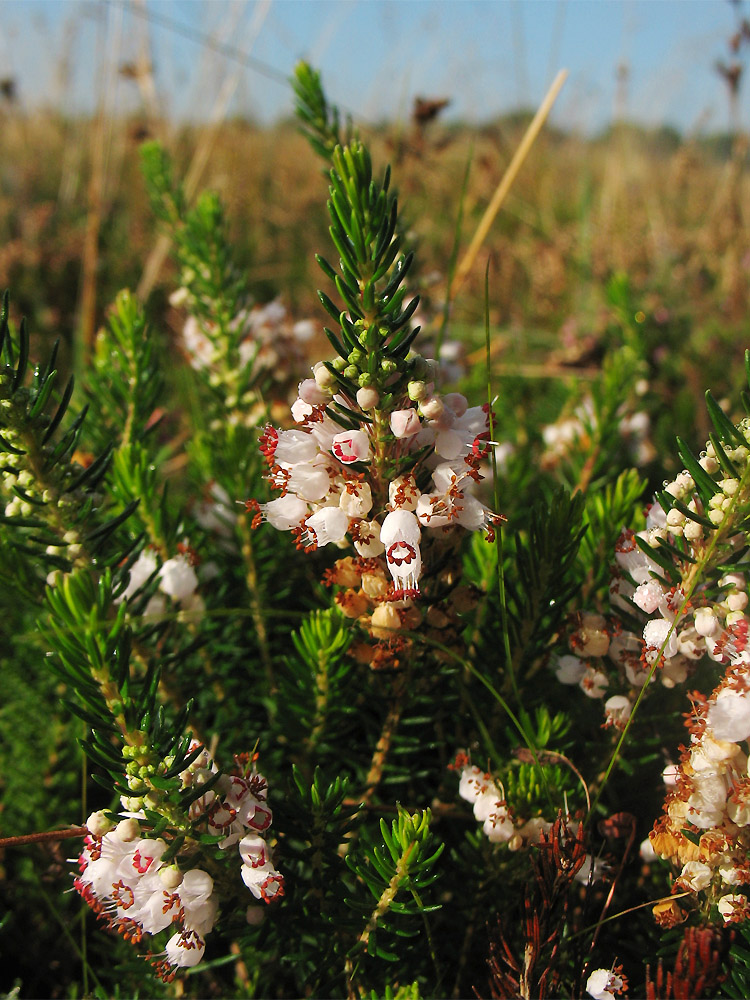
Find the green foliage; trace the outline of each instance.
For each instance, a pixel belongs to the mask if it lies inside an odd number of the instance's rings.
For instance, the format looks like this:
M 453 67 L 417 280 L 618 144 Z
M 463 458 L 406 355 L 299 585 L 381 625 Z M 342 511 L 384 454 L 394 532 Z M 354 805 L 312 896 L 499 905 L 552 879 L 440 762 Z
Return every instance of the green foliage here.
M 316 71 L 305 62 L 301 62 L 296 66 L 292 82 L 296 103 L 296 112 L 301 128 L 313 148 L 329 165 L 336 147 L 349 145 L 356 136 L 350 118 L 342 125 L 339 109 L 334 105 L 329 104 L 322 86 L 320 73 Z
M 430 828 L 430 810 L 411 814 L 399 806 L 397 818 L 389 826 L 384 818 L 380 820 L 380 837 L 376 839 L 371 833 L 363 833 L 358 849 L 347 854 L 346 860 L 361 886 L 366 888 L 375 901 L 375 907 L 361 899 L 351 897 L 346 901 L 350 907 L 366 916 L 366 921 L 350 954 L 350 979 L 357 975 L 357 966 L 365 961 L 365 955 L 395 963 L 411 950 L 406 939 L 413 939 L 424 928 L 430 942 L 428 915 L 440 907 L 435 904 L 427 904 L 422 897 L 440 875 L 433 869 L 445 845 L 435 845 Z M 394 951 L 394 936 L 398 941 L 398 952 Z M 437 956 L 433 953 L 431 957 L 436 964 Z

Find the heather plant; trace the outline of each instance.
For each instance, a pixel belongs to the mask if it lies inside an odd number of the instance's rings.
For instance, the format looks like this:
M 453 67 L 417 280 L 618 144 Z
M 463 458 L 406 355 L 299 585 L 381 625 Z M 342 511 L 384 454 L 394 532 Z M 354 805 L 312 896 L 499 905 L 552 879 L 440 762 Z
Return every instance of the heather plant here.
M 3 971 L 17 995 L 460 996 L 527 997 L 744 996 L 748 981 L 748 701 L 747 602 L 750 417 L 738 419 L 707 394 L 710 437 L 699 456 L 678 437 L 674 457 L 654 451 L 647 332 L 627 278 L 615 275 L 605 287 L 613 321 L 596 379 L 560 384 L 546 402 L 549 422 L 535 427 L 492 375 L 491 270 L 486 273 L 485 357 L 454 386 L 455 366 L 421 351 L 415 253 L 387 168 L 326 99 L 318 74 L 303 64 L 294 80 L 300 122 L 324 166 L 332 246 L 319 257 L 325 323 L 291 315 L 279 300 L 256 301 L 235 250 L 221 199 L 207 192 L 190 205 L 161 146 L 143 147 L 143 169 L 153 212 L 171 243 L 177 277 L 171 300 L 181 331 L 173 351 L 130 292 L 118 295 L 79 381 L 58 385 L 57 349 L 38 363 L 27 326 L 10 322 L 7 295 L 0 325 L 0 523 L 3 708 L 4 943 L 19 957 Z M 440 304 L 440 346 L 456 335 L 449 301 Z M 655 463 L 670 471 L 652 496 L 643 469 Z M 37 928 L 32 945 L 21 940 L 30 919 Z

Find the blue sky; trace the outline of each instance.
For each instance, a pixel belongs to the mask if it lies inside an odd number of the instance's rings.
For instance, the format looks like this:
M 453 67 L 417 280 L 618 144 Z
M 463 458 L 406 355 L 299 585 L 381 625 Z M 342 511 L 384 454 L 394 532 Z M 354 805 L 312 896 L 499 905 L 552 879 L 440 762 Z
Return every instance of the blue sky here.
M 407 117 L 415 95 L 451 98 L 451 115 L 476 122 L 520 105 L 537 106 L 558 68 L 566 67 L 571 75 L 552 115 L 559 124 L 588 131 L 602 127 L 611 117 L 617 102 L 617 67 L 627 66 L 627 84 L 620 94 L 628 115 L 652 126 L 670 122 L 684 129 L 726 129 L 729 120 L 726 88 L 715 69 L 716 60 L 728 60 L 728 42 L 739 14 L 750 12 L 725 0 L 246 0 L 146 0 L 139 5 L 127 0 L 0 0 L 0 64 L 17 79 L 24 107 L 39 101 L 89 111 L 109 86 L 109 108 L 128 110 L 139 106 L 136 85 L 112 73 L 113 67 L 133 60 L 148 23 L 148 40 L 156 72 L 157 96 L 169 114 L 184 116 L 208 116 L 227 77 L 234 87 L 230 113 L 247 113 L 266 121 L 292 110 L 289 89 L 276 77 L 288 75 L 299 57 L 308 57 L 321 71 L 330 97 L 366 120 Z M 250 56 L 249 66 L 216 51 L 205 39 L 216 39 Z M 750 128 L 750 107 L 741 99 L 741 123 Z M 140 8 L 151 16 L 147 23 L 134 12 Z

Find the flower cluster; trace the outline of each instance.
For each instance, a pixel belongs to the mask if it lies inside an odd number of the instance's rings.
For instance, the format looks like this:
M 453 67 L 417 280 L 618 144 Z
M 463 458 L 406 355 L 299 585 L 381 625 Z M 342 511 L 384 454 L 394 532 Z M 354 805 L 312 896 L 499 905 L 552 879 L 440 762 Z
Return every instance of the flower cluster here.
M 316 332 L 312 320 L 292 320 L 281 302 L 273 300 L 264 305 L 241 309 L 225 328 L 213 321 L 190 314 L 187 318 L 182 329 L 182 348 L 192 368 L 204 374 L 212 387 L 222 389 L 231 422 L 241 422 L 252 427 L 264 418 L 265 408 L 254 387 L 255 378 L 263 372 L 271 376 L 279 399 L 286 399 L 304 367 L 306 346 Z M 190 297 L 185 289 L 180 289 L 170 297 L 174 306 L 186 304 L 190 308 Z
M 472 492 L 481 477 L 478 466 L 489 445 L 489 407 L 469 407 L 466 398 L 456 392 L 440 396 L 431 384 L 418 379 L 409 383 L 407 398 L 399 401 L 394 409 L 380 410 L 380 391 L 368 386 L 360 387 L 354 399 L 333 389 L 335 378 L 326 365 L 315 366 L 315 377 L 302 382 L 291 413 L 298 426 L 286 431 L 267 426 L 260 445 L 269 467 L 268 479 L 281 495 L 265 504 L 248 501 L 249 508 L 256 510 L 255 526 L 265 519 L 275 528 L 292 532 L 299 547 L 308 552 L 332 543 L 340 548 L 350 544 L 377 582 L 369 592 L 363 580 L 364 597 L 375 602 L 402 602 L 419 596 L 422 569 L 421 539 L 424 529 L 433 532 L 457 526 L 490 532 L 497 518 Z M 381 568 L 390 573 L 392 587 L 383 589 Z M 340 421 L 340 413 L 349 414 L 352 426 L 344 430 Z
M 122 796 L 126 818 L 115 825 L 104 813 L 93 813 L 87 822 L 88 834 L 79 861 L 79 874 L 74 883 L 77 890 L 107 925 L 138 945 L 145 934 L 155 935 L 174 925 L 175 930 L 162 952 L 151 956 L 161 977 L 170 980 L 176 969 L 196 965 L 204 955 L 206 938 L 214 926 L 219 906 L 212 875 L 195 864 L 194 851 L 182 848 L 186 862 L 162 839 L 148 836 L 141 829 L 146 819 L 145 808 L 159 805 L 147 797 Z M 217 837 L 219 849 L 238 848 L 241 880 L 256 900 L 269 903 L 284 895 L 283 876 L 274 866 L 272 851 L 265 838 L 273 817 L 267 802 L 267 783 L 247 754 L 237 758 L 237 773 L 220 775 L 204 748 L 180 777 L 184 789 L 194 789 L 212 783 L 189 807 L 188 828 L 202 828 L 210 837 Z M 261 921 L 264 913 L 257 903 L 247 907 L 247 922 L 255 924 Z M 128 783 L 132 786 L 135 763 L 128 767 Z M 201 748 L 196 742 L 190 751 Z
M 245 755 L 236 758 L 238 773 L 222 774 L 215 782 L 216 766 L 205 749 L 182 775 L 183 786 L 196 789 L 210 781 L 213 785 L 190 805 L 190 818 L 196 824 L 205 818 L 208 834 L 222 838 L 218 845 L 223 851 L 237 844 L 242 864 L 240 870 L 242 879 L 255 898 L 267 903 L 284 895 L 283 875 L 274 868 L 272 850 L 263 837 L 272 824 L 272 812 L 267 803 L 267 781 L 255 770 L 254 759 Z
M 134 944 L 140 943 L 144 934 L 154 935 L 174 925 L 176 930 L 167 943 L 163 953 L 154 956 L 158 972 L 166 979 L 172 978 L 175 969 L 196 965 L 204 954 L 206 937 L 213 928 L 218 909 L 213 879 L 207 872 L 197 868 L 184 871 L 174 862 L 164 860 L 168 845 L 162 840 L 142 836 L 139 822 L 134 818 L 124 819 L 114 827 L 102 813 L 94 813 L 87 822 L 88 834 L 79 860 L 80 873 L 74 881 L 75 888 L 103 921 Z
M 590 449 L 592 441 L 600 433 L 599 424 L 593 400 L 587 396 L 570 416 L 562 416 L 557 421 L 542 428 L 542 438 L 545 448 L 541 461 L 543 468 L 554 469 L 575 454 Z M 635 465 L 643 466 L 654 458 L 654 448 L 650 438 L 650 418 L 644 411 L 632 411 L 624 404 L 617 413 L 617 428 L 622 444 L 631 456 Z M 636 383 L 636 391 L 646 388 L 645 384 Z
M 472 803 L 475 819 L 483 824 L 483 832 L 492 843 L 506 843 L 510 850 L 517 850 L 528 844 L 538 842 L 541 833 L 545 833 L 551 829 L 553 824 L 540 817 L 533 818 L 523 823 L 517 824 L 505 798 L 505 792 L 492 775 L 471 764 L 467 755 L 460 751 L 450 769 L 460 771 L 459 795 L 468 802 Z
M 648 680 L 658 678 L 663 686 L 670 688 L 685 681 L 704 655 L 725 666 L 744 653 L 748 640 L 748 620 L 745 613 L 748 603 L 746 576 L 740 572 L 728 572 L 718 579 L 718 592 L 705 585 L 696 589 L 688 602 L 685 584 L 666 581 L 664 568 L 646 552 L 658 549 L 661 540 L 673 547 L 680 536 L 689 542 L 684 565 L 676 565 L 676 573 L 686 579 L 702 550 L 704 527 L 673 508 L 666 515 L 661 505 L 654 502 L 647 511 L 645 529 L 639 532 L 623 529 L 616 544 L 614 574 L 609 589 L 614 613 L 610 621 L 598 614 L 582 613 L 575 615 L 569 637 L 570 654 L 556 656 L 553 665 L 559 682 L 578 685 L 590 698 L 602 698 L 614 683 L 621 690 L 605 702 L 606 724 L 622 728 L 629 717 L 635 697 Z M 700 517 L 692 478 L 684 471 L 666 486 L 666 492 L 684 501 Z M 641 634 L 623 629 L 615 615 L 622 608 L 631 618 L 641 614 L 644 620 Z M 652 673 L 655 664 L 659 674 Z
M 665 803 L 664 813 L 649 837 L 655 853 L 682 866 L 674 888 L 694 893 L 706 892 L 725 922 L 743 920 L 750 915 L 750 902 L 745 895 L 732 891 L 736 886 L 750 884 L 750 781 L 746 740 L 750 737 L 750 659 L 743 655 L 727 672 L 725 678 L 709 699 L 694 698 L 694 715 L 689 721 L 692 742 L 684 749 Z

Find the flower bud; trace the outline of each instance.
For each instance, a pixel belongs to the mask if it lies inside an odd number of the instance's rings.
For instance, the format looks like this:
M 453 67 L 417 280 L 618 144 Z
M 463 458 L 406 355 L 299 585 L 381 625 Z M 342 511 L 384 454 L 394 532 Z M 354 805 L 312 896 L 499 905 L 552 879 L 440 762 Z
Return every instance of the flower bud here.
M 326 390 L 331 388 L 336 385 L 336 379 L 323 362 L 318 362 L 313 368 L 314 379 L 318 387 L 322 390 Z
M 124 842 L 129 842 L 140 838 L 140 827 L 137 821 L 131 817 L 123 820 L 117 824 L 115 831 L 116 838 Z
M 357 403 L 363 411 L 370 410 L 376 408 L 380 400 L 380 395 L 377 390 L 371 387 L 363 387 L 358 390 L 356 397 Z
M 420 413 L 427 419 L 434 420 L 438 419 L 442 416 L 444 409 L 444 405 L 442 399 L 438 396 L 434 395 L 423 400 L 420 404 Z
M 694 617 L 695 625 L 695 629 L 698 634 L 704 636 L 711 636 L 718 630 L 719 626 L 713 608 L 708 607 L 704 607 L 696 610 Z
M 158 874 L 166 889 L 173 890 L 177 888 L 183 881 L 183 874 L 176 865 L 170 865 L 160 870 Z
M 88 818 L 85 824 L 90 834 L 95 837 L 100 838 L 113 829 L 114 824 L 107 817 L 103 811 L 98 811 L 91 814 Z

